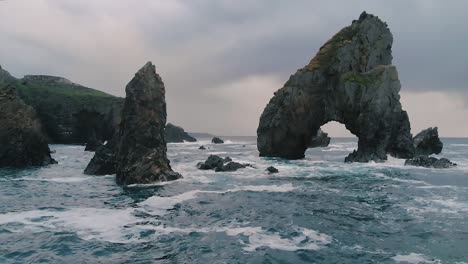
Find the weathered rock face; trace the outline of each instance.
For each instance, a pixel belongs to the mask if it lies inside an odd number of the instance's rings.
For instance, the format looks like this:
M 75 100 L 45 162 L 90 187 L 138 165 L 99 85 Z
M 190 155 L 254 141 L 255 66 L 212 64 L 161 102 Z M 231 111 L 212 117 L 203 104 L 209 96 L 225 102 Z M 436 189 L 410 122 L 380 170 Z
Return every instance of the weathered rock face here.
M 457 166 L 457 164 L 453 163 L 449 160 L 445 158 L 438 159 L 433 157 L 424 156 L 422 155 L 423 156 L 418 156 L 414 158 L 406 160 L 405 162 L 405 166 L 414 166 L 430 168 L 451 168 Z
M 27 105 L 19 98 L 13 85 L 0 86 L 0 167 L 22 167 L 47 165 L 56 162 L 51 158 L 50 151 L 47 140 L 42 131 L 42 128 L 33 108 Z
M 216 172 L 230 172 L 235 171 L 239 169 L 249 167 L 253 167 L 252 165 L 248 164 L 243 164 L 236 162 L 232 161 L 232 159 L 228 157 L 224 158 L 224 159 L 216 155 L 210 155 L 205 162 L 200 162 L 197 164 L 197 168 L 201 170 L 213 170 Z
M 182 127 L 179 127 L 174 125 L 170 123 L 169 122 L 166 126 L 165 131 L 165 135 L 167 143 L 176 143 L 191 142 L 195 142 L 198 140 L 197 139 L 191 136 L 187 133 L 186 133 Z
M 221 138 L 217 137 L 215 137 L 212 139 L 212 143 L 217 144 L 223 144 L 224 142 Z
M 173 171 L 170 166 L 166 154 L 165 128 L 166 118 L 165 88 L 160 76 L 155 72 L 155 66 L 149 62 L 137 72 L 126 88 L 126 95 L 119 132 L 113 138 L 109 143 L 97 150 L 95 156 L 84 172 L 90 174 L 117 174 L 116 180 L 118 184 L 124 185 L 149 183 L 159 181 L 166 181 L 178 179 L 181 175 Z
M 415 148 L 416 155 L 426 155 L 437 154 L 441 153 L 443 148 L 443 144 L 440 139 L 438 133 L 438 127 L 429 128 L 422 131 L 416 135 L 413 139 L 413 144 Z
M 330 143 L 330 137 L 328 137 L 328 133 L 323 132 L 320 128 L 317 132 L 317 134 L 312 138 L 310 143 L 309 144 L 309 148 L 322 147 L 327 147 Z
M 94 156 L 89 163 L 85 169 L 84 173 L 90 175 L 111 175 L 117 173 L 117 158 L 119 137 L 117 133 L 108 143 L 97 148 Z
M 396 68 L 391 65 L 392 59 L 391 49 L 393 40 L 392 35 L 386 24 L 377 17 L 364 12 L 359 19 L 333 36 L 319 51 L 307 66 L 297 71 L 275 95 L 266 107 L 261 117 L 257 133 L 257 146 L 261 156 L 280 157 L 290 159 L 303 158 L 312 138 L 320 127 L 330 121 L 336 121 L 345 125 L 348 130 L 359 138 L 358 149 L 347 157 L 345 161 L 354 162 L 381 161 L 387 159 L 387 153 L 399 158 L 409 158 L 415 155 L 407 112 L 402 110 L 399 93 L 401 87 Z

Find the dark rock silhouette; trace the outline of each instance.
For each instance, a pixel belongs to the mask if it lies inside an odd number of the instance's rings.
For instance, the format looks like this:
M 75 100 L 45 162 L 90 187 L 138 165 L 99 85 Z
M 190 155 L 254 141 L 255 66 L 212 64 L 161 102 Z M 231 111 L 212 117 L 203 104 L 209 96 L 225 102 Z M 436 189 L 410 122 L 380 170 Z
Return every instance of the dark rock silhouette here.
M 87 144 L 86 143 L 85 151 L 88 151 L 93 152 L 97 150 L 97 148 L 98 148 L 103 145 L 103 142 L 100 140 L 96 138 L 95 133 L 94 135 L 90 137 Z
M 198 148 L 201 150 L 206 150 L 206 149 L 203 145 Z
M 212 140 L 212 143 L 217 144 L 222 144 L 225 142 L 223 140 L 218 137 L 214 137 Z
M 414 158 L 406 160 L 405 163 L 406 166 L 415 166 L 431 168 L 451 168 L 457 166 L 457 164 L 453 163 L 449 160 L 445 158 L 438 159 L 434 157 L 430 157 L 422 155 L 423 156 L 418 156 Z
M 443 148 L 443 144 L 440 139 L 438 133 L 438 127 L 429 128 L 422 131 L 416 135 L 413 139 L 413 144 L 415 148 L 416 155 L 423 155 L 440 154 Z
M 353 162 L 382 161 L 387 159 L 387 154 L 400 158 L 410 158 L 415 155 L 407 112 L 402 110 L 399 93 L 401 87 L 396 68 L 392 64 L 392 48 L 393 37 L 386 24 L 377 17 L 363 12 L 359 19 L 340 31 L 321 47 L 318 53 L 307 66 L 298 70 L 272 98 L 261 116 L 257 134 L 257 146 L 261 156 L 278 157 L 290 159 L 299 159 L 304 157 L 304 153 L 319 128 L 330 121 L 336 121 L 345 125 L 348 130 L 359 138 L 358 149 L 349 155 L 344 161 Z
M 239 169 L 249 167 L 254 167 L 249 164 L 241 164 L 237 162 L 232 161 L 232 159 L 228 157 L 224 158 L 224 159 L 216 155 L 210 155 L 205 162 L 200 162 L 197 164 L 197 168 L 201 170 L 213 170 L 216 172 L 230 172 L 235 171 Z
M 47 139 L 43 133 L 40 122 L 33 108 L 25 104 L 18 96 L 14 86 L 10 84 L 4 83 L 0 85 L 0 167 L 16 167 L 21 168 L 31 166 L 41 166 L 56 163 L 56 161 L 51 157 Z
M 85 169 L 84 173 L 90 175 L 111 175 L 117 173 L 117 166 L 116 157 L 118 150 L 118 146 L 119 138 L 116 134 L 108 143 L 97 148 L 95 154 Z
M 200 162 L 197 164 L 197 168 L 203 170 L 212 170 L 218 167 L 222 167 L 224 162 L 224 159 L 216 155 L 210 155 L 205 162 Z
M 195 142 L 198 140 L 197 139 L 191 136 L 186 132 L 184 130 L 182 127 L 176 126 L 170 123 L 169 122 L 166 126 L 165 131 L 165 135 L 167 143 L 176 143 L 191 142 Z
M 267 173 L 273 174 L 274 173 L 278 173 L 279 172 L 278 169 L 272 166 L 269 167 L 265 170 L 269 172 Z
M 319 128 L 316 135 L 312 137 L 311 141 L 309 144 L 309 148 L 322 147 L 327 147 L 329 144 L 331 139 L 328 137 L 328 133 L 326 133 L 324 132 L 320 129 Z
M 156 72 L 153 64 L 149 62 L 138 71 L 126 87 L 126 96 L 122 114 L 119 132 L 115 134 L 113 139 L 106 145 L 97 150 L 95 156 L 84 173 L 93 174 L 116 172 L 116 182 L 121 185 L 153 183 L 151 182 L 175 180 L 182 177 L 179 173 L 173 172 L 166 155 L 167 148 L 165 138 L 166 111 L 165 88 L 161 78 Z

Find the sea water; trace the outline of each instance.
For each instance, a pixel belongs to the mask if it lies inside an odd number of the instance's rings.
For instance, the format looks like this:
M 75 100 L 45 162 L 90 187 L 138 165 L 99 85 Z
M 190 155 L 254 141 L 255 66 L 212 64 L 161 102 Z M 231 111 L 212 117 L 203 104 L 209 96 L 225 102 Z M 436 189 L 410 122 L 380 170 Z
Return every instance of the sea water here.
M 468 263 L 468 139 L 444 139 L 443 155 L 459 165 L 455 168 L 439 170 L 404 166 L 404 161 L 391 158 L 386 163 L 348 164 L 343 163 L 344 158 L 357 147 L 354 139 L 333 139 L 329 147 L 308 149 L 305 159 L 292 161 L 259 157 L 254 138 L 234 138 L 223 144 L 215 145 L 208 142 L 168 144 L 168 154 L 173 169 L 185 176 L 181 180 L 150 185 L 135 185 L 124 188 L 115 185 L 115 176 L 87 176 L 82 172 L 93 155 L 81 146 L 51 145 L 58 165 L 22 170 L 0 169 L 0 263 Z M 231 157 L 234 161 L 253 164 L 256 168 L 247 168 L 232 172 L 201 171 L 196 168 L 196 163 L 204 160 L 211 154 Z M 276 174 L 269 174 L 264 170 L 269 166 L 274 166 L 280 171 Z M 199 145 L 205 145 L 208 150 L 199 150 Z

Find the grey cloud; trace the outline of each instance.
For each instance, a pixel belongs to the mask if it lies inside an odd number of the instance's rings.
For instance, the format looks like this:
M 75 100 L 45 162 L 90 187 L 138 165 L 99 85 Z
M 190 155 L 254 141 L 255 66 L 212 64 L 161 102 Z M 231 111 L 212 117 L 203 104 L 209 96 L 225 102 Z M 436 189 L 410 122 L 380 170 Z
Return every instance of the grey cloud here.
M 61 75 L 80 83 L 122 96 L 125 84 L 136 70 L 147 60 L 152 60 L 165 81 L 167 89 L 169 118 L 191 130 L 236 134 L 254 134 L 255 128 L 251 123 L 244 125 L 239 117 L 250 114 L 244 112 L 241 96 L 230 94 L 236 100 L 229 100 L 229 107 L 219 95 L 216 100 L 207 95 L 232 84 L 245 85 L 277 85 L 259 90 L 269 94 L 258 99 L 260 104 L 285 82 L 289 76 L 309 62 L 321 45 L 340 29 L 348 24 L 364 10 L 377 15 L 387 22 L 394 35 L 394 63 L 398 67 L 404 91 L 412 92 L 439 91 L 468 97 L 466 68 L 468 59 L 468 53 L 463 52 L 468 41 L 468 18 L 464 13 L 468 6 L 468 2 L 454 1 L 399 0 L 395 1 L 280 1 L 275 0 L 247 1 L 176 0 L 170 1 L 120 1 L 106 0 L 96 1 L 49 0 L 34 3 L 36 8 L 29 8 L 16 3 L 0 2 L 0 36 L 3 45 L 0 49 L 1 64 L 15 74 L 38 73 Z M 35 28 L 34 21 L 22 21 L 21 16 L 34 16 L 37 21 L 49 22 L 55 34 L 33 34 Z M 78 36 L 73 41 L 65 41 L 71 31 Z M 203 123 L 207 116 L 215 116 L 217 121 Z M 261 82 L 244 81 L 253 76 Z M 6 25 L 16 16 L 16 24 Z M 224 117 L 237 122 L 222 122 Z M 53 23 L 65 25 L 56 28 Z M 249 89 L 240 89 L 245 94 Z M 274 81 L 266 81 L 271 76 Z

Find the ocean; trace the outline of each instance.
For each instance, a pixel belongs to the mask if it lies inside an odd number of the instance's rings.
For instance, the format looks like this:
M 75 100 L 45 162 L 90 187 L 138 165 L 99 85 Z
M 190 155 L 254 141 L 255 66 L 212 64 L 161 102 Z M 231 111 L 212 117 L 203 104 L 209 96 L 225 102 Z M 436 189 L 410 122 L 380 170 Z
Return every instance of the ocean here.
M 0 170 L 0 263 L 344 263 L 468 263 L 468 139 L 443 139 L 444 145 L 443 155 L 459 165 L 454 169 L 430 169 L 404 166 L 404 160 L 390 158 L 386 163 L 346 164 L 342 161 L 357 145 L 355 139 L 340 138 L 333 139 L 329 147 L 308 149 L 305 159 L 292 161 L 259 157 L 254 137 L 230 138 L 225 144 L 215 145 L 205 141 L 194 143 L 168 144 L 168 155 L 173 169 L 185 176 L 181 180 L 151 185 L 135 185 L 123 188 L 116 185 L 113 176 L 89 176 L 82 173 L 94 153 L 85 152 L 83 146 L 50 145 L 59 164 L 40 168 Z M 203 161 L 211 154 L 230 157 L 235 161 L 252 164 L 256 168 L 247 168 L 232 172 L 201 171 L 196 168 L 197 162 Z M 269 166 L 275 166 L 280 173 L 270 175 L 264 171 Z M 208 150 L 199 150 L 199 145 L 205 145 Z

